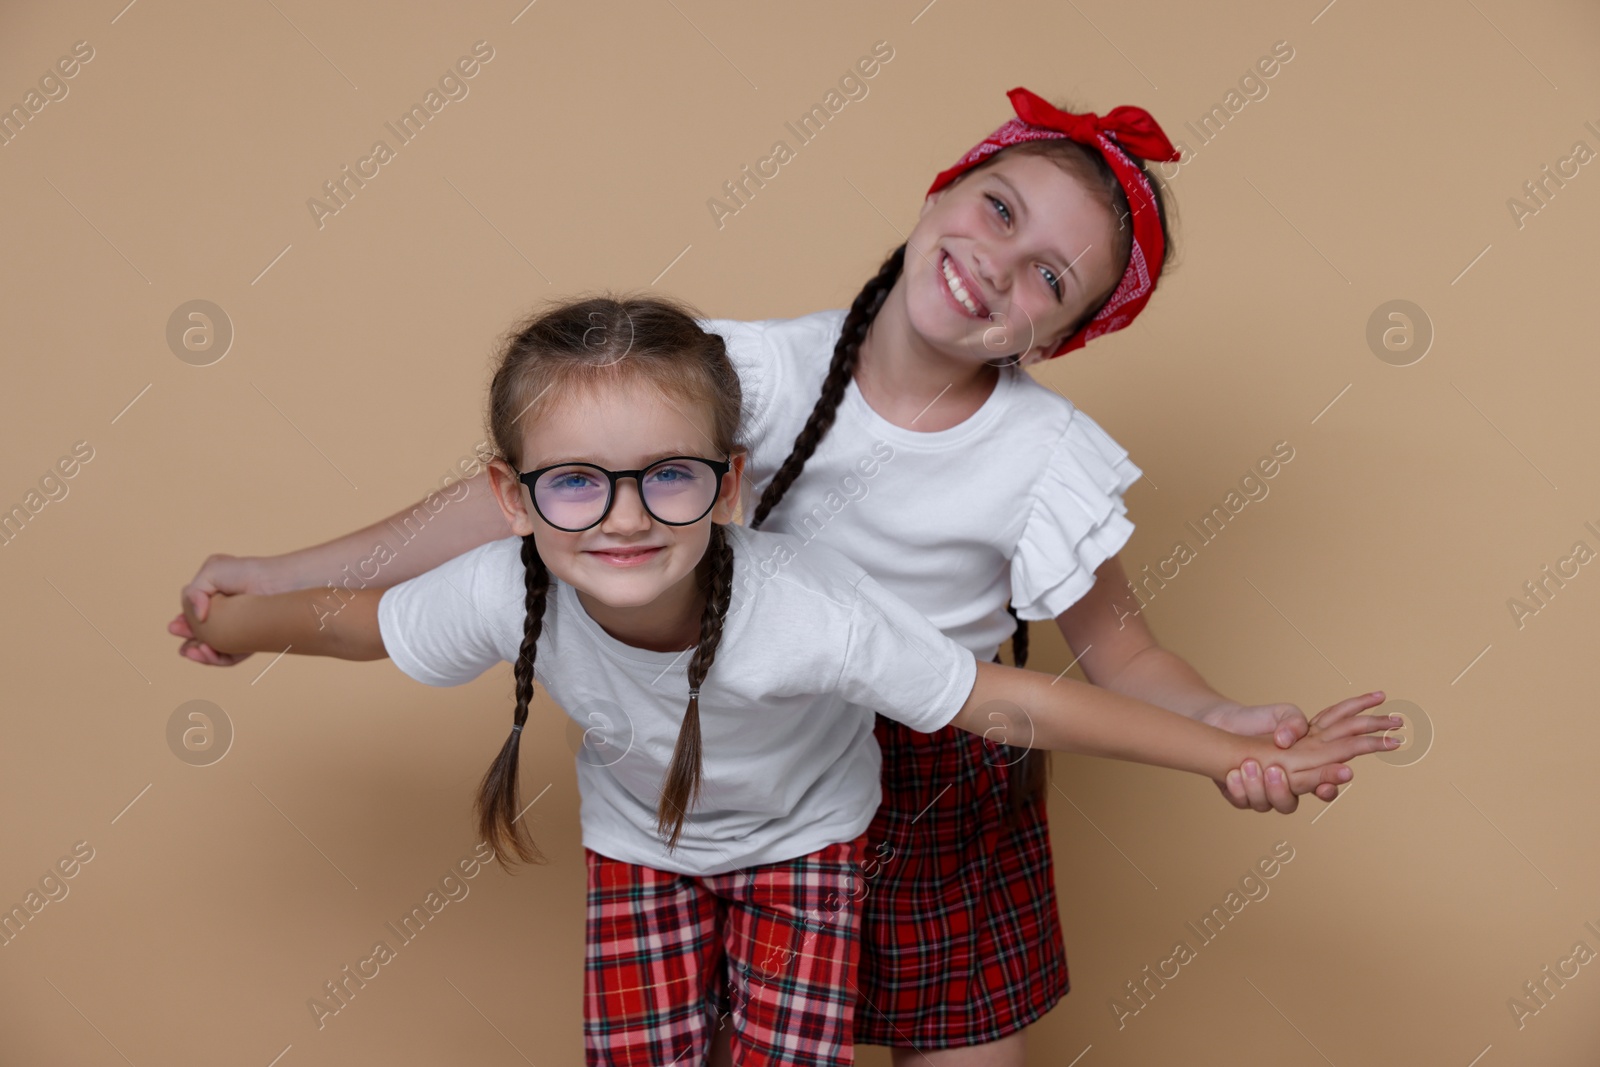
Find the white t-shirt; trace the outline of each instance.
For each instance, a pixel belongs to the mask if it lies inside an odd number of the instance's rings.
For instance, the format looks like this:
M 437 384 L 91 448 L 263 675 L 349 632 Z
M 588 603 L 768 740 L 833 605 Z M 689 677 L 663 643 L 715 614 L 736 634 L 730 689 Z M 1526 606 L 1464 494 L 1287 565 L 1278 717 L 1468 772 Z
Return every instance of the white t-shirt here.
M 1134 531 L 1121 494 L 1143 474 L 1117 442 L 1081 409 L 1018 366 L 1003 368 L 993 392 L 977 412 L 955 427 L 930 433 L 896 427 L 872 410 L 851 380 L 833 425 L 783 500 L 761 527 L 836 548 L 934 623 L 941 631 L 987 661 L 1016 627 L 1004 608 L 1009 597 L 1023 620 L 1053 619 L 1087 592 L 1101 563 L 1118 552 Z M 783 321 L 702 320 L 701 327 L 722 335 L 741 380 L 745 409 L 743 436 L 752 451 L 746 465 L 746 521 L 815 406 L 846 312 L 833 309 Z
M 977 673 L 974 656 L 838 552 L 787 535 L 726 526 L 734 552 L 734 587 L 717 654 L 699 693 L 703 762 L 702 793 L 672 854 L 656 832 L 656 805 L 687 704 L 689 652 L 657 652 L 630 646 L 610 636 L 587 614 L 572 587 L 553 577 L 535 657 L 535 678 L 590 738 L 577 763 L 584 845 L 614 859 L 681 873 L 710 874 L 790 859 L 865 832 L 880 802 L 880 753 L 872 733 L 875 711 L 927 733 L 949 724 L 970 693 Z M 430 685 L 465 684 L 499 661 L 515 662 L 525 628 L 525 577 L 519 538 L 511 537 L 480 546 L 384 592 L 377 607 L 381 636 L 389 657 L 409 676 Z

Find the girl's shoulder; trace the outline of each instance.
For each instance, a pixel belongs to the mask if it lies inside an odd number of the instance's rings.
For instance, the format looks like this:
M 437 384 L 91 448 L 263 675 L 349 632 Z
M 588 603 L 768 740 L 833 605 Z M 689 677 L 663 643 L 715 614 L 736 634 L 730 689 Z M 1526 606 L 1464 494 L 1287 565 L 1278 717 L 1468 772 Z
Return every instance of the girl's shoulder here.
M 813 397 L 819 389 L 847 311 L 835 308 L 788 319 L 751 320 L 713 319 L 699 320 L 702 329 L 722 336 L 730 360 L 740 380 L 742 394 L 742 431 L 747 441 L 760 442 L 766 439 L 785 397 Z
M 1010 410 L 999 424 L 1009 434 L 1026 435 L 1047 459 L 1043 466 L 1048 467 L 1063 461 L 1075 460 L 1096 470 L 1125 467 L 1130 453 L 1096 420 L 1058 389 L 1039 380 L 1023 368 L 1009 368 L 1014 379 L 1010 393 Z
M 971 686 L 972 653 L 948 637 L 916 609 L 875 580 L 865 569 L 833 548 L 792 535 L 729 526 L 735 550 L 735 590 L 729 609 L 730 620 L 738 611 L 739 629 L 726 632 L 744 663 L 757 662 L 774 675 L 775 691 L 837 694 L 928 731 L 946 724 L 949 714 L 934 724 L 922 723 L 931 708 L 938 715 L 954 692 L 957 706 Z
M 858 586 L 867 573 L 838 552 L 791 535 L 730 525 L 726 527 L 734 554 L 733 582 L 718 659 L 724 670 L 759 678 L 772 693 L 822 693 L 822 687 L 839 676 L 848 657 L 853 620 L 858 611 Z
M 459 558 L 472 560 L 485 588 L 491 590 L 502 589 L 506 583 L 501 580 L 506 574 L 515 574 L 519 581 L 515 584 L 519 595 L 522 588 L 521 579 L 525 568 L 522 557 L 524 538 L 513 534 L 477 546 L 462 554 Z
M 858 586 L 867 573 L 860 565 L 828 546 L 806 541 L 795 535 L 729 524 L 726 528 L 734 548 L 734 590 L 729 612 L 741 607 L 760 613 L 767 612 L 804 616 L 819 625 L 847 616 L 854 610 Z
M 699 321 L 702 328 L 722 336 L 736 362 L 740 356 L 764 350 L 764 356 L 811 353 L 821 344 L 831 351 L 838 337 L 847 313 L 845 309 L 828 309 L 795 317 L 754 320 L 708 319 Z

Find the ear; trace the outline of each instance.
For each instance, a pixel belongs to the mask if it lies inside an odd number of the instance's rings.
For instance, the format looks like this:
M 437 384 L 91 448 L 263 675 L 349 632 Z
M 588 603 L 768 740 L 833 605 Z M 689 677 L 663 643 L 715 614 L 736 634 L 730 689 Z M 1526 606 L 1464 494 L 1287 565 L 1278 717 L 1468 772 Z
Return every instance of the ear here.
M 512 532 L 518 536 L 526 536 L 534 532 L 534 520 L 531 507 L 531 498 L 526 487 L 508 464 L 499 457 L 489 460 L 489 470 L 491 487 Z
M 723 479 L 711 515 L 713 522 L 725 524 L 732 522 L 740 499 L 743 469 L 747 457 L 745 450 L 739 449 L 734 451 L 730 457 L 730 469 Z

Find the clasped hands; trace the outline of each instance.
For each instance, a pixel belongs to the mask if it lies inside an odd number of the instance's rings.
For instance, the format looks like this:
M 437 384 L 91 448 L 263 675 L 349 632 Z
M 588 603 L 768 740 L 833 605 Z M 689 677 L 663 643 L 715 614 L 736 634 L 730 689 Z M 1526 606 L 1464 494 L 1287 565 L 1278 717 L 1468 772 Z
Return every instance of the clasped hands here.
M 1270 736 L 1279 749 L 1349 737 L 1364 733 L 1382 733 L 1374 741 L 1373 751 L 1392 750 L 1404 740 L 1389 733 L 1405 724 L 1398 716 L 1378 716 L 1358 714 L 1386 700 L 1382 690 L 1336 702 L 1308 721 L 1298 706 L 1284 703 L 1244 706 L 1230 702 L 1217 705 L 1198 717 L 1201 722 L 1242 736 Z M 1283 767 L 1273 762 L 1263 769 L 1261 760 L 1249 759 L 1215 783 L 1224 797 L 1237 808 L 1285 813 L 1295 812 L 1301 794 L 1314 792 L 1320 799 L 1331 802 L 1337 797 L 1339 785 L 1350 782 L 1354 772 L 1343 762 L 1332 762 L 1286 774 Z

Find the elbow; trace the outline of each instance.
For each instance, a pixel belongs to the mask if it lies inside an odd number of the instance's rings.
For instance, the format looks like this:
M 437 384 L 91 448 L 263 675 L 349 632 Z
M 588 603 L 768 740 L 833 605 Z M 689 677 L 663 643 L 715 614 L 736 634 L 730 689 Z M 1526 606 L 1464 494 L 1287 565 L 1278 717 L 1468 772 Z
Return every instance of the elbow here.
M 352 632 L 336 633 L 331 641 L 327 642 L 321 651 L 330 656 L 350 661 L 370 661 L 388 658 L 388 653 L 379 634 L 362 629 Z

